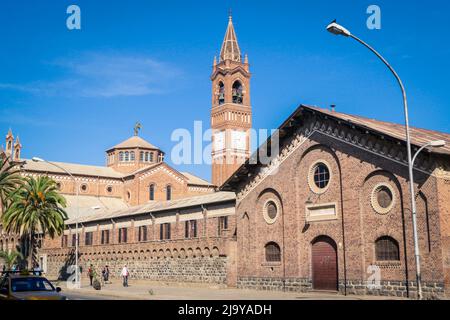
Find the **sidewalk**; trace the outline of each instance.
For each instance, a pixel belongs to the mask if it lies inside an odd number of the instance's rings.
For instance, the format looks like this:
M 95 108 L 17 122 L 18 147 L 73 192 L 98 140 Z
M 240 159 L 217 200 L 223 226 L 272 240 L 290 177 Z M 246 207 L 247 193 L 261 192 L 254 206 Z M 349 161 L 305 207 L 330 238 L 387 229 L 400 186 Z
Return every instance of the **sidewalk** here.
M 317 300 L 404 300 L 400 298 L 390 297 L 358 296 L 345 296 L 334 293 L 311 292 L 307 293 L 291 292 L 250 290 L 231 288 L 225 288 L 217 286 L 209 287 L 199 284 L 166 284 L 159 282 L 140 280 L 136 280 L 130 281 L 129 287 L 124 288 L 119 280 L 115 279 L 112 284 L 108 284 L 98 291 L 89 286 L 88 281 L 83 279 L 81 289 L 78 290 L 65 288 L 65 283 L 59 283 L 63 291 L 82 294 L 88 296 L 127 300 L 215 300 Z

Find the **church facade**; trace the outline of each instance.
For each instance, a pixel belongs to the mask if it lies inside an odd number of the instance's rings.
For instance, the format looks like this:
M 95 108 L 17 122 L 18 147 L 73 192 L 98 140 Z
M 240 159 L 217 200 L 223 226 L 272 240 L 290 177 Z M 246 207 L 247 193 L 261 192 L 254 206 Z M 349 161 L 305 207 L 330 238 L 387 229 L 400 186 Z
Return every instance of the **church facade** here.
M 268 165 L 247 162 L 225 182 L 221 189 L 236 192 L 236 219 L 238 239 L 238 287 L 246 288 L 300 290 L 330 290 L 348 294 L 368 294 L 416 297 L 417 293 L 412 219 L 408 183 L 406 149 L 403 126 L 308 106 L 301 106 L 279 127 L 280 151 Z M 415 191 L 423 296 L 436 298 L 450 292 L 450 135 L 441 132 L 411 128 L 413 151 L 430 141 L 443 140 L 447 143 L 445 147 L 427 149 L 417 157 L 414 169 Z
M 17 162 L 25 176 L 47 175 L 55 179 L 69 204 L 67 228 L 61 237 L 43 240 L 39 253 L 40 262 L 49 277 L 68 278 L 68 267 L 74 264 L 76 239 L 78 233 L 80 264 L 86 270 L 91 263 L 97 270 L 108 264 L 115 278 L 125 263 L 129 267 L 131 278 L 178 282 L 205 283 L 250 289 L 299 291 L 328 290 L 349 294 L 365 294 L 416 297 L 417 290 L 404 132 L 403 126 L 303 105 L 294 111 L 278 128 L 279 152 L 270 156 L 271 162 L 250 161 L 250 130 L 252 126 L 252 110 L 250 96 L 250 69 L 247 55 L 242 57 L 233 23 L 230 17 L 219 58 L 214 60 L 212 73 L 211 126 L 213 130 L 212 183 L 171 167 L 164 160 L 164 152 L 136 134 L 106 151 L 106 166 L 100 167 L 63 163 L 52 164 L 21 159 L 21 143 L 9 132 L 4 153 Z M 424 296 L 433 298 L 450 295 L 450 134 L 411 128 L 413 153 L 428 141 L 443 140 L 448 144 L 441 148 L 427 148 L 416 158 L 414 173 L 423 290 Z M 0 245 L 11 249 L 14 237 L 2 233 Z M 255 152 L 270 148 L 270 139 Z M 66 173 L 61 168 L 71 172 L 76 182 Z

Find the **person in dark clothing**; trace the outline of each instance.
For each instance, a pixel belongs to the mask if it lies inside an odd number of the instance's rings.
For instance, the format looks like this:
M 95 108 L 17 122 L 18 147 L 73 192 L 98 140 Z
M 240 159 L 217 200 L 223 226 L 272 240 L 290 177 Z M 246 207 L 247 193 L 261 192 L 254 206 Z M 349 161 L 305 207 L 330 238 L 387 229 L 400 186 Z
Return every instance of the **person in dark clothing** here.
M 91 264 L 88 270 L 88 274 L 90 281 L 90 286 L 94 285 L 93 284 L 94 272 L 93 265 Z

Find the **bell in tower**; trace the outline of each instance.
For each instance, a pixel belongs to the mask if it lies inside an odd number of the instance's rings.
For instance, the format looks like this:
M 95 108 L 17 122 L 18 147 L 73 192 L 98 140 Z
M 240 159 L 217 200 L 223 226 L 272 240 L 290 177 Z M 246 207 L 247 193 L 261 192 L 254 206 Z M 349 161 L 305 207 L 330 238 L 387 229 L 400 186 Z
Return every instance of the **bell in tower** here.
M 252 124 L 252 115 L 250 99 L 250 81 L 251 75 L 249 71 L 248 58 L 246 54 L 242 63 L 242 57 L 231 15 L 230 14 L 227 28 L 220 52 L 219 63 L 215 58 L 213 65 L 213 72 L 211 76 L 212 86 L 212 98 L 211 125 L 213 133 L 212 166 L 212 182 L 217 186 L 222 185 L 248 158 L 250 154 L 250 131 Z

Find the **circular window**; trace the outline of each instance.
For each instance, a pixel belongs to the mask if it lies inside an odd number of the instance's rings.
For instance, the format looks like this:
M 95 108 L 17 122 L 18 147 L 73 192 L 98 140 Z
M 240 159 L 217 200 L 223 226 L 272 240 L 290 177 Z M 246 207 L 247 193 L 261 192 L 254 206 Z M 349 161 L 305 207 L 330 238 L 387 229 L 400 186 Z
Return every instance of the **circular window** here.
M 278 216 L 279 208 L 278 203 L 273 200 L 268 200 L 265 204 L 263 210 L 263 216 L 267 223 L 272 224 L 275 222 Z
M 393 207 L 395 202 L 394 191 L 390 185 L 382 183 L 375 186 L 372 192 L 371 201 L 372 206 L 376 212 L 381 214 L 385 214 L 389 212 Z
M 59 182 L 57 182 L 56 185 L 57 190 L 59 190 L 59 192 L 62 188 L 62 184 Z
M 82 184 L 80 187 L 81 191 L 83 192 L 87 192 L 88 188 L 88 185 L 86 184 Z
M 113 191 L 113 187 L 112 186 L 108 186 L 106 190 L 107 190 L 108 193 L 112 193 Z
M 328 189 L 331 178 L 331 173 L 329 167 L 330 167 L 326 161 L 320 160 L 312 165 L 309 171 L 308 183 L 312 191 L 319 194 L 323 193 Z

